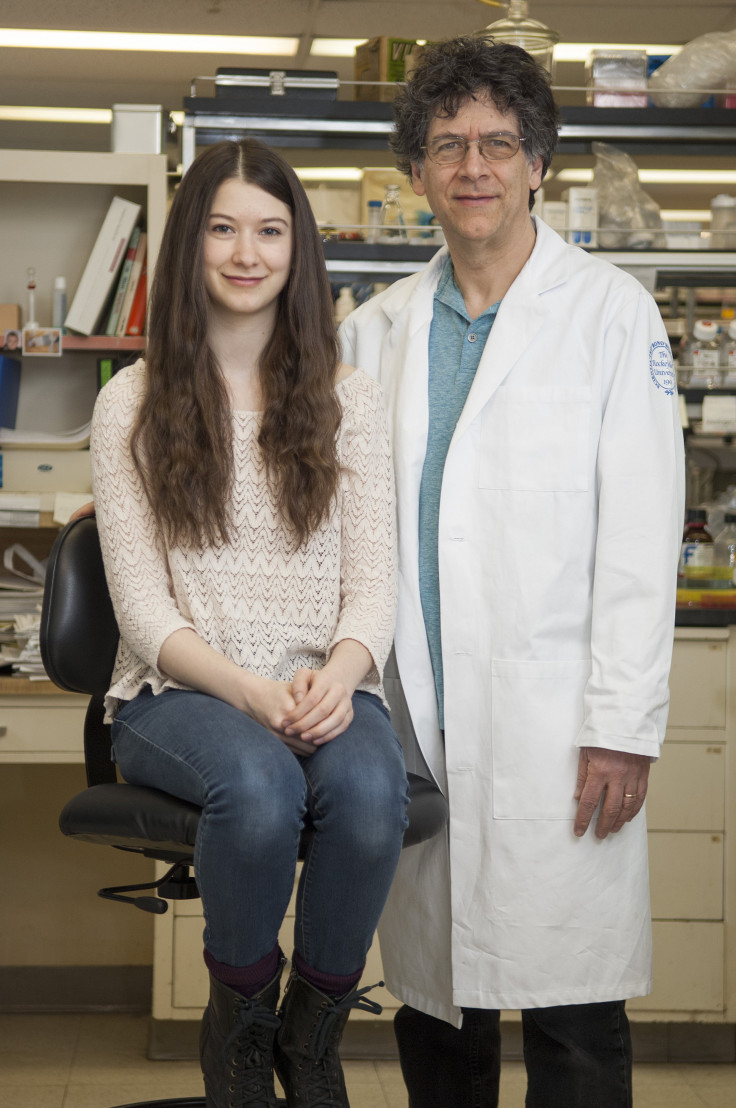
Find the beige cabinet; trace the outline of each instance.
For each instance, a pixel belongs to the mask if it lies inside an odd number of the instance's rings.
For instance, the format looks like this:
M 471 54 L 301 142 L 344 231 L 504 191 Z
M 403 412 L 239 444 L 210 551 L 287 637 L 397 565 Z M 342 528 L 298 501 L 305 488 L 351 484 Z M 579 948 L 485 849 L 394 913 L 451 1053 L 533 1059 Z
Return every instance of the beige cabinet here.
M 736 721 L 732 699 L 736 690 L 736 629 L 682 629 L 677 630 L 670 681 L 671 705 L 665 748 L 658 763 L 652 768 L 647 802 L 654 946 L 654 989 L 650 996 L 629 1001 L 628 1007 L 634 1019 L 733 1022 L 736 1017 L 736 988 L 731 964 L 736 947 L 733 918 L 736 880 L 736 854 L 728 839 L 735 831 L 736 793 L 732 764 L 736 747 Z
M 663 756 L 652 769 L 647 807 L 654 942 L 654 990 L 651 996 L 628 1002 L 633 1019 L 736 1022 L 736 851 L 728 842 L 736 833 L 736 770 L 728 768 L 736 758 L 736 629 L 718 629 L 677 629 L 672 669 L 670 719 Z M 154 1015 L 159 1020 L 198 1019 L 207 997 L 207 979 L 202 960 L 203 923 L 199 901 L 177 904 L 173 910 L 155 920 Z M 371 983 L 381 978 L 380 951 L 375 941 L 364 980 Z M 290 953 L 294 898 L 280 936 L 283 949 Z M 384 1018 L 390 1019 L 399 1003 L 383 990 Z

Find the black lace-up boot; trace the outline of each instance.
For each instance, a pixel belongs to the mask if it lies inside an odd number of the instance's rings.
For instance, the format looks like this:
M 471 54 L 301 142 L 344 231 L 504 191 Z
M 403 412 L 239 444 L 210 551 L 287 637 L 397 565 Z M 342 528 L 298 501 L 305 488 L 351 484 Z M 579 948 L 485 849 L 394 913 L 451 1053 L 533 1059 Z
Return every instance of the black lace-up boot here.
M 210 975 L 210 999 L 202 1021 L 200 1036 L 200 1059 L 205 1082 L 207 1108 L 275 1108 L 284 1102 L 276 1099 L 273 1072 L 273 1045 L 279 1021 L 276 1011 L 279 996 L 281 968 L 269 984 L 254 997 L 247 998 Z
M 377 1015 L 383 1010 L 379 1004 L 364 997 L 371 987 L 360 990 L 354 988 L 343 997 L 336 1000 L 319 991 L 292 970 L 280 1013 L 281 1023 L 274 1048 L 275 1069 L 286 1095 L 287 1108 L 350 1108 L 338 1051 L 341 1037 L 351 1009 L 359 1008 Z

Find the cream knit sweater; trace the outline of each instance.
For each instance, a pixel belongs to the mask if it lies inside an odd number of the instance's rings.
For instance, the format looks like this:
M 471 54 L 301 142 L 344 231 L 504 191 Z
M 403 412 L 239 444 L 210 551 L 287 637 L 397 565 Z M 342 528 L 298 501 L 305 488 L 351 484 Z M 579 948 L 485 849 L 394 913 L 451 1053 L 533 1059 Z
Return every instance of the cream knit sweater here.
M 164 545 L 129 452 L 129 436 L 143 391 L 145 364 L 141 361 L 117 374 L 100 393 L 93 414 L 91 444 L 94 499 L 107 578 L 121 637 L 106 708 L 114 716 L 119 701 L 131 699 L 147 684 L 156 694 L 167 688 L 184 687 L 161 672 L 156 662 L 165 639 L 179 628 L 190 628 L 230 660 L 261 676 L 288 681 L 300 667 L 322 668 L 338 640 L 355 638 L 371 652 L 375 667 L 359 687 L 383 697 L 382 671 L 393 637 L 396 594 L 395 528 L 392 466 L 379 385 L 360 370 L 354 372 L 335 387 L 344 412 L 337 445 L 342 474 L 334 511 L 299 549 L 295 549 L 280 521 L 266 482 L 265 469 L 257 443 L 259 412 L 233 412 L 235 475 L 232 503 L 233 540 L 198 552 Z

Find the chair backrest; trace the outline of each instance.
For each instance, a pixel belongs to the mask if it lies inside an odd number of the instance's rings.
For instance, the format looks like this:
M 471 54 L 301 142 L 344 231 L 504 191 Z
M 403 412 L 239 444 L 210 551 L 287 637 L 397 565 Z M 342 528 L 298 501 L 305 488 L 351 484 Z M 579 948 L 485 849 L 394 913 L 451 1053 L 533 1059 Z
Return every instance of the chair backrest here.
M 48 561 L 41 618 L 40 641 L 42 659 L 49 677 L 63 689 L 99 697 L 109 690 L 119 635 L 106 581 L 95 517 L 86 517 L 70 522 L 57 536 Z

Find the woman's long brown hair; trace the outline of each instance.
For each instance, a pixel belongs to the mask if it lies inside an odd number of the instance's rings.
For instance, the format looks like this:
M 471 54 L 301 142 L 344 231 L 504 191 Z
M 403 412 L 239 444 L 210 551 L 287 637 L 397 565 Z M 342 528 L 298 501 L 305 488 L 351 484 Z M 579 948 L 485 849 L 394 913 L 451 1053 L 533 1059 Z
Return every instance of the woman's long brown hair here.
M 342 413 L 335 391 L 339 347 L 333 320 L 332 299 L 318 231 L 306 195 L 295 173 L 279 155 L 257 140 L 247 139 L 210 146 L 197 158 L 182 180 L 167 221 L 152 287 L 144 396 L 131 437 L 131 452 L 154 513 L 168 542 L 201 548 L 230 538 L 229 506 L 234 476 L 231 404 L 223 377 L 208 343 L 208 299 L 202 275 L 203 235 L 216 191 L 225 180 L 234 178 L 257 186 L 290 207 L 293 223 L 293 249 L 290 277 L 279 298 L 274 331 L 261 356 L 259 370 L 264 409 L 258 440 L 280 515 L 299 545 L 330 515 L 340 476 L 336 442 Z

